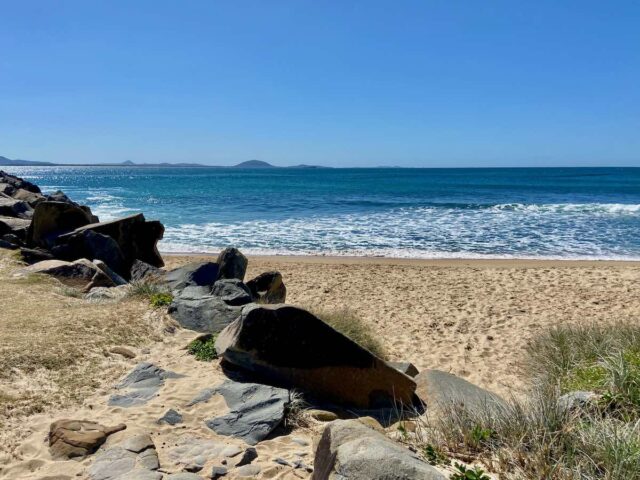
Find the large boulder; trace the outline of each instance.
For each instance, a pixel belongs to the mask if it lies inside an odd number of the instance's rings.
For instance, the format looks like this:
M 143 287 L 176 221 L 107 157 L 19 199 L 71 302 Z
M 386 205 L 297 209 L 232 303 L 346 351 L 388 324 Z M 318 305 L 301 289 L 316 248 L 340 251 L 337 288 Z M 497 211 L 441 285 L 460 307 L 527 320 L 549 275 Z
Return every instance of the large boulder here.
M 336 420 L 326 426 L 316 448 L 312 480 L 428 480 L 443 480 L 447 479 L 438 470 L 422 460 L 414 453 L 375 430 L 370 428 L 357 420 Z
M 421 400 L 426 404 L 427 412 L 430 416 L 453 409 L 463 409 L 470 412 L 477 413 L 489 412 L 494 415 L 507 408 L 506 402 L 499 396 L 450 373 L 433 369 L 420 372 L 415 378 L 417 386 L 416 393 Z
M 45 196 L 39 193 L 35 193 L 21 188 L 14 191 L 11 196 L 15 199 L 27 202 L 31 207 L 35 207 L 39 203 L 45 200 Z
M 321 399 L 362 408 L 392 407 L 399 404 L 413 405 L 415 398 L 415 382 L 304 309 L 286 305 L 265 305 L 251 304 L 243 308 L 241 316 L 220 333 L 216 342 L 216 350 L 225 361 L 255 374 L 260 378 L 291 388 L 302 389 Z
M 211 288 L 217 279 L 219 271 L 218 264 L 211 262 L 194 262 L 172 270 L 166 273 L 164 280 L 171 290 L 181 290 L 189 286 L 201 286 Z
M 68 286 L 83 289 L 87 291 L 94 287 L 111 287 L 115 285 L 112 280 L 94 264 L 86 259 L 80 259 L 73 262 L 69 262 L 58 260 L 47 260 L 36 263 L 21 270 L 15 274 L 17 277 L 33 274 L 44 274 L 49 275 L 57 279 L 62 283 Z
M 221 279 L 215 283 L 212 289 L 212 295 L 218 297 L 228 305 L 239 306 L 245 305 L 252 302 L 253 298 L 247 286 L 239 280 L 235 279 Z
M 13 217 L 27 219 L 31 218 L 33 214 L 33 208 L 25 201 L 19 200 L 6 196 L 0 195 L 0 215 L 3 216 Z
M 196 286 L 189 286 L 177 292 L 168 310 L 172 317 L 183 327 L 197 332 L 208 333 L 218 333 L 226 327 L 240 315 L 240 307 L 235 307 L 227 304 L 220 298 L 209 294 L 208 287 Z
M 146 221 L 143 214 L 137 214 L 107 222 L 87 224 L 59 237 L 58 243 L 65 243 L 72 237 L 89 230 L 113 238 L 119 246 L 124 256 L 127 269 L 126 276 L 129 277 L 129 271 L 136 258 L 156 267 L 162 267 L 164 263 L 157 249 L 157 242 L 163 237 L 164 229 L 163 225 L 157 221 Z M 49 202 L 42 202 L 36 210 L 42 205 Z
M 0 216 L 0 235 L 8 234 L 12 234 L 23 240 L 26 238 L 27 232 L 31 221 L 27 219 L 23 219 L 5 216 Z
M 37 193 L 41 193 L 40 188 L 34 184 L 14 175 L 11 175 L 4 171 L 0 170 L 0 184 L 8 184 L 15 189 L 24 189 L 31 192 Z
M 133 282 L 159 282 L 163 278 L 166 273 L 165 271 L 160 269 L 140 260 L 135 260 L 130 270 L 130 280 Z
M 278 271 L 264 272 L 246 283 L 255 300 L 261 303 L 266 303 L 270 304 L 285 303 L 286 297 L 286 288 L 283 282 L 282 276 Z
M 53 260 L 56 258 L 49 251 L 41 248 L 36 248 L 32 249 L 28 248 L 21 248 L 20 253 L 21 259 L 26 263 L 31 265 L 36 263 L 48 260 Z
M 50 248 L 54 246 L 59 236 L 72 231 L 79 227 L 87 225 L 91 222 L 91 216 L 83 209 L 72 203 L 52 201 L 45 201 L 38 204 L 35 209 L 33 214 L 33 218 L 27 235 L 27 239 L 30 244 L 39 247 Z
M 49 447 L 51 455 L 55 459 L 66 459 L 80 457 L 84 457 L 95 452 L 106 440 L 109 435 L 125 429 L 127 425 L 121 424 L 111 427 L 107 427 L 90 421 L 62 419 L 54 422 L 50 425 L 49 438 Z
M 247 258 L 236 248 L 226 248 L 218 255 L 217 263 L 219 266 L 219 274 L 218 278 L 223 279 L 237 279 L 242 281 L 244 278 L 248 264 Z
M 103 262 L 119 275 L 128 279 L 130 270 L 124 255 L 118 243 L 112 237 L 90 230 L 83 230 L 75 234 L 63 237 L 64 242 L 57 245 L 51 249 L 53 254 L 58 258 L 72 261 L 81 258 L 85 258 L 93 260 L 99 260 Z

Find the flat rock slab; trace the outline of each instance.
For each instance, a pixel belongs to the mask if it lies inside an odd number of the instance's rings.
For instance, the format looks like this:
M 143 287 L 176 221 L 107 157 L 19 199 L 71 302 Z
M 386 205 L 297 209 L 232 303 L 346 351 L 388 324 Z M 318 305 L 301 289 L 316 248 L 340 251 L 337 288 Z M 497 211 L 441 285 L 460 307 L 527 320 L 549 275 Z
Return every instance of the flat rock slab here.
M 357 420 L 337 420 L 328 424 L 324 429 L 316 450 L 312 480 L 417 480 L 447 480 L 444 476 L 434 468 L 422 460 L 414 453 L 393 441 L 381 433 L 366 426 Z
M 135 367 L 115 388 L 119 390 L 125 390 L 125 393 L 112 395 L 108 401 L 108 405 L 122 407 L 126 408 L 143 404 L 156 395 L 157 392 L 164 383 L 165 379 L 172 378 L 179 378 L 183 376 L 172 372 L 166 371 L 148 362 L 142 362 Z
M 89 469 L 89 479 L 94 480 L 161 480 L 164 476 L 156 471 L 159 467 L 158 456 L 154 445 L 149 435 L 142 434 L 126 439 L 118 445 L 100 452 Z
M 160 424 L 164 423 L 172 426 L 183 422 L 183 417 L 180 413 L 173 409 L 169 409 L 161 418 L 158 419 L 157 423 Z
M 178 466 L 195 470 L 201 470 L 208 461 L 218 459 L 226 459 L 234 457 L 242 453 L 242 449 L 238 446 L 194 437 L 185 437 L 179 442 L 177 446 L 170 450 L 167 457 Z
M 168 310 L 171 316 L 184 328 L 198 332 L 205 333 L 218 333 L 240 316 L 241 307 L 228 305 L 219 297 L 214 296 L 204 289 L 208 287 L 190 286 L 176 294 Z
M 241 383 L 228 380 L 216 388 L 216 393 L 222 394 L 230 410 L 228 414 L 214 418 L 205 422 L 207 426 L 219 434 L 239 438 L 251 445 L 255 445 L 265 438 L 280 424 L 284 417 L 286 407 L 290 401 L 289 390 L 255 383 Z

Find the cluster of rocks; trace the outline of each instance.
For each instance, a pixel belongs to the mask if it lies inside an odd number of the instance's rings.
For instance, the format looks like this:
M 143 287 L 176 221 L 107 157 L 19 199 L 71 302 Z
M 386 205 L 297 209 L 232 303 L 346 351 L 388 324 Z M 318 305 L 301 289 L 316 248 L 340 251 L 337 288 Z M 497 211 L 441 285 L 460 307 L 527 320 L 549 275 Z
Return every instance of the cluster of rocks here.
M 164 227 L 159 221 L 147 221 L 142 213 L 106 222 L 100 222 L 87 206 L 77 204 L 60 191 L 45 196 L 37 186 L 27 181 L 0 171 L 0 247 L 19 250 L 21 258 L 31 266 L 21 271 L 21 275 L 40 273 L 54 276 L 67 285 L 88 291 L 95 287 L 114 287 L 126 284 L 132 277 L 131 270 L 138 261 L 152 268 L 162 267 L 164 263 L 157 249 L 157 242 L 163 237 Z

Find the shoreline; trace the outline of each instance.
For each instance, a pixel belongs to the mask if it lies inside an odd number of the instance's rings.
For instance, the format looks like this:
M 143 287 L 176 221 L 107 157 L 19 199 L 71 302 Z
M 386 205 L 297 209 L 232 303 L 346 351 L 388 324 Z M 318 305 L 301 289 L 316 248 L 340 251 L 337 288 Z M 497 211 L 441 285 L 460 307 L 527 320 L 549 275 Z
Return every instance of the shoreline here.
M 255 255 L 247 254 L 247 258 L 251 261 L 314 264 L 345 265 L 398 265 L 434 267 L 474 267 L 528 268 L 543 267 L 547 268 L 556 267 L 588 267 L 592 266 L 623 267 L 640 267 L 640 260 L 605 260 L 560 259 L 510 258 L 415 258 L 393 257 L 363 256 L 307 255 Z M 172 252 L 161 252 L 162 257 L 167 259 L 188 257 L 197 258 L 216 258 L 218 253 Z

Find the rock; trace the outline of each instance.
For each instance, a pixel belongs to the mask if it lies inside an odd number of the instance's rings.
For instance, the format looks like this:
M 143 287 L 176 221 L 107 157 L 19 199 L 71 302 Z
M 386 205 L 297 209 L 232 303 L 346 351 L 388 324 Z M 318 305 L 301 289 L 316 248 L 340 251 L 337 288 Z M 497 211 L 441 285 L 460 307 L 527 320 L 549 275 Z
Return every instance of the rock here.
M 16 190 L 10 195 L 15 199 L 23 201 L 28 203 L 31 207 L 35 207 L 39 203 L 45 200 L 45 198 L 42 194 L 38 193 L 31 192 L 24 189 L 20 188 Z
M 564 394 L 558 398 L 557 404 L 560 409 L 568 413 L 593 412 L 597 412 L 602 395 L 589 391 L 573 391 Z
M 200 391 L 193 399 L 189 401 L 186 405 L 188 407 L 201 403 L 207 402 L 216 392 L 216 388 L 207 388 Z
M 221 459 L 225 461 L 240 454 L 243 451 L 237 446 L 190 436 L 182 437 L 176 446 L 168 452 L 168 458 L 174 463 L 180 467 L 194 469 L 200 471 L 204 466 L 208 462 Z
M 18 271 L 14 276 L 26 276 L 32 274 L 44 274 L 52 276 L 67 286 L 89 290 L 95 286 L 114 286 L 113 282 L 92 263 L 85 259 L 81 259 L 74 262 L 67 262 L 59 260 L 48 260 L 36 263 Z
M 111 427 L 106 427 L 95 422 L 63 419 L 54 422 L 50 425 L 49 438 L 49 447 L 51 454 L 54 459 L 66 459 L 78 457 L 83 457 L 93 453 L 104 443 L 109 435 L 125 429 L 127 425 L 121 424 Z
M 59 238 L 56 245 L 51 248 L 52 253 L 58 258 L 71 261 L 81 258 L 100 261 L 104 263 L 112 270 L 116 272 L 120 278 L 128 277 L 129 273 L 129 267 L 117 242 L 111 237 L 90 230 L 86 230 L 77 234 L 69 236 L 63 236 Z
M 19 200 L 14 199 L 10 197 L 6 197 L 0 196 L 0 216 L 17 217 L 17 218 L 28 219 L 32 217 L 33 213 L 33 209 L 27 202 Z
M 202 286 L 211 288 L 214 284 L 218 275 L 218 264 L 211 262 L 198 262 L 196 263 L 191 263 L 167 272 L 164 279 L 171 290 L 181 290 L 190 286 Z
M 177 424 L 182 423 L 183 419 L 182 415 L 175 410 L 170 408 L 160 419 L 158 419 L 157 423 L 160 424 L 164 423 L 172 426 Z
M 100 260 L 93 260 L 93 264 L 107 276 L 108 276 L 115 286 L 120 286 L 127 285 L 127 281 L 115 272 L 106 264 Z
M 235 473 L 236 478 L 253 478 L 260 473 L 261 469 L 258 465 L 245 465 L 234 470 L 234 475 Z
M 306 412 L 310 417 L 316 420 L 323 422 L 329 422 L 335 420 L 339 418 L 337 414 L 333 412 L 324 410 L 316 409 L 311 409 Z
M 12 250 L 16 250 L 20 247 L 19 246 L 15 244 L 5 240 L 4 238 L 0 238 L 0 248 Z
M 152 398 L 163 385 L 165 380 L 171 378 L 178 378 L 182 376 L 173 372 L 166 371 L 148 362 L 141 362 L 115 387 L 119 390 L 125 390 L 124 394 L 113 394 L 108 401 L 108 406 L 115 406 L 127 408 L 143 404 Z
M 149 435 L 141 434 L 127 439 L 115 446 L 100 452 L 89 469 L 89 477 L 93 480 L 162 480 L 163 474 L 154 471 L 160 467 L 156 449 Z
M 264 272 L 248 282 L 247 281 L 247 286 L 256 301 L 265 304 L 272 304 L 285 303 L 286 297 L 286 288 L 283 282 L 282 276 L 278 271 Z
M 54 246 L 58 237 L 90 223 L 92 218 L 88 213 L 77 205 L 72 203 L 53 201 L 45 201 L 38 204 L 35 208 L 33 215 L 32 221 L 27 234 L 27 240 L 30 245 L 46 248 L 48 249 Z
M 362 408 L 394 407 L 400 404 L 413 405 L 415 398 L 415 384 L 413 380 L 393 368 L 307 311 L 289 305 L 261 305 L 251 304 L 243 308 L 241 316 L 219 334 L 216 343 L 216 350 L 225 361 L 277 384 L 304 390 L 321 399 Z
M 95 302 L 112 301 L 119 301 L 126 297 L 131 289 L 128 284 L 115 287 L 93 287 L 85 294 L 84 298 L 89 301 Z
M 228 380 L 217 388 L 217 393 L 222 394 L 230 410 L 228 414 L 206 421 L 206 425 L 218 434 L 240 438 L 250 445 L 254 445 L 266 438 L 283 420 L 285 413 L 285 409 L 289 402 L 289 392 L 283 389 L 265 385 L 250 383 L 241 383 Z
M 244 278 L 248 264 L 247 258 L 236 248 L 226 248 L 218 255 L 217 263 L 219 266 L 219 279 L 237 279 L 242 281 Z
M 237 306 L 245 305 L 252 302 L 253 299 L 251 293 L 245 284 L 236 279 L 220 279 L 214 285 L 211 294 L 219 298 L 228 305 Z
M 218 333 L 237 318 L 240 314 L 240 307 L 236 307 L 228 305 L 219 298 L 207 293 L 206 287 L 199 287 L 189 286 L 178 292 L 168 309 L 168 311 L 171 315 L 182 327 L 202 333 Z
M 217 480 L 227 475 L 228 471 L 229 470 L 225 467 L 219 466 L 213 466 L 211 471 L 208 477 L 212 480 Z
M 109 352 L 115 354 L 120 355 L 126 358 L 131 359 L 135 358 L 136 354 L 131 350 L 125 347 L 118 346 L 110 349 Z
M 325 427 L 316 450 L 312 480 L 340 480 L 344 479 L 355 480 L 446 480 L 444 476 L 433 467 L 420 459 L 417 455 L 378 432 L 369 428 L 356 420 L 336 420 Z
M 89 230 L 110 237 L 116 241 L 124 257 L 126 268 L 127 277 L 136 258 L 156 267 L 162 267 L 164 263 L 157 249 L 157 242 L 163 237 L 164 227 L 159 221 L 146 221 L 143 214 L 137 214 L 107 222 L 86 224 L 69 233 L 60 236 L 59 242 L 64 243 L 70 238 Z M 46 202 L 42 202 L 37 209 Z
M 32 192 L 37 193 L 41 193 L 40 188 L 34 184 L 14 175 L 11 175 L 4 171 L 0 170 L 0 183 L 8 184 L 15 189 L 23 189 Z
M 201 480 L 203 479 L 199 476 L 193 473 L 174 473 L 176 474 L 171 474 L 165 477 L 168 480 Z
M 0 235 L 12 234 L 22 240 L 26 238 L 28 229 L 31 221 L 26 219 L 22 219 L 4 216 L 0 216 Z
M 468 411 L 482 412 L 487 410 L 495 414 L 506 408 L 507 404 L 501 397 L 452 374 L 437 370 L 425 370 L 414 377 L 417 384 L 416 392 L 419 398 L 426 404 L 429 415 L 436 414 L 444 409 L 463 408 Z
M 15 246 L 16 248 L 24 246 L 22 240 L 16 235 L 12 233 L 7 233 L 1 236 L 2 240 Z
M 150 282 L 156 282 L 162 279 L 166 272 L 160 269 L 140 260 L 136 259 L 131 267 L 129 279 L 133 282 L 139 282 L 143 281 Z
M 56 258 L 48 251 L 43 249 L 37 248 L 33 249 L 27 248 L 20 248 L 20 254 L 22 259 L 25 263 L 32 264 L 48 260 L 53 260 Z
M 5 194 L 3 195 L 10 196 L 14 193 L 16 189 L 11 185 L 7 183 L 0 182 L 0 195 Z
M 410 362 L 388 362 L 392 367 L 410 377 L 414 378 L 419 372 L 417 368 Z

